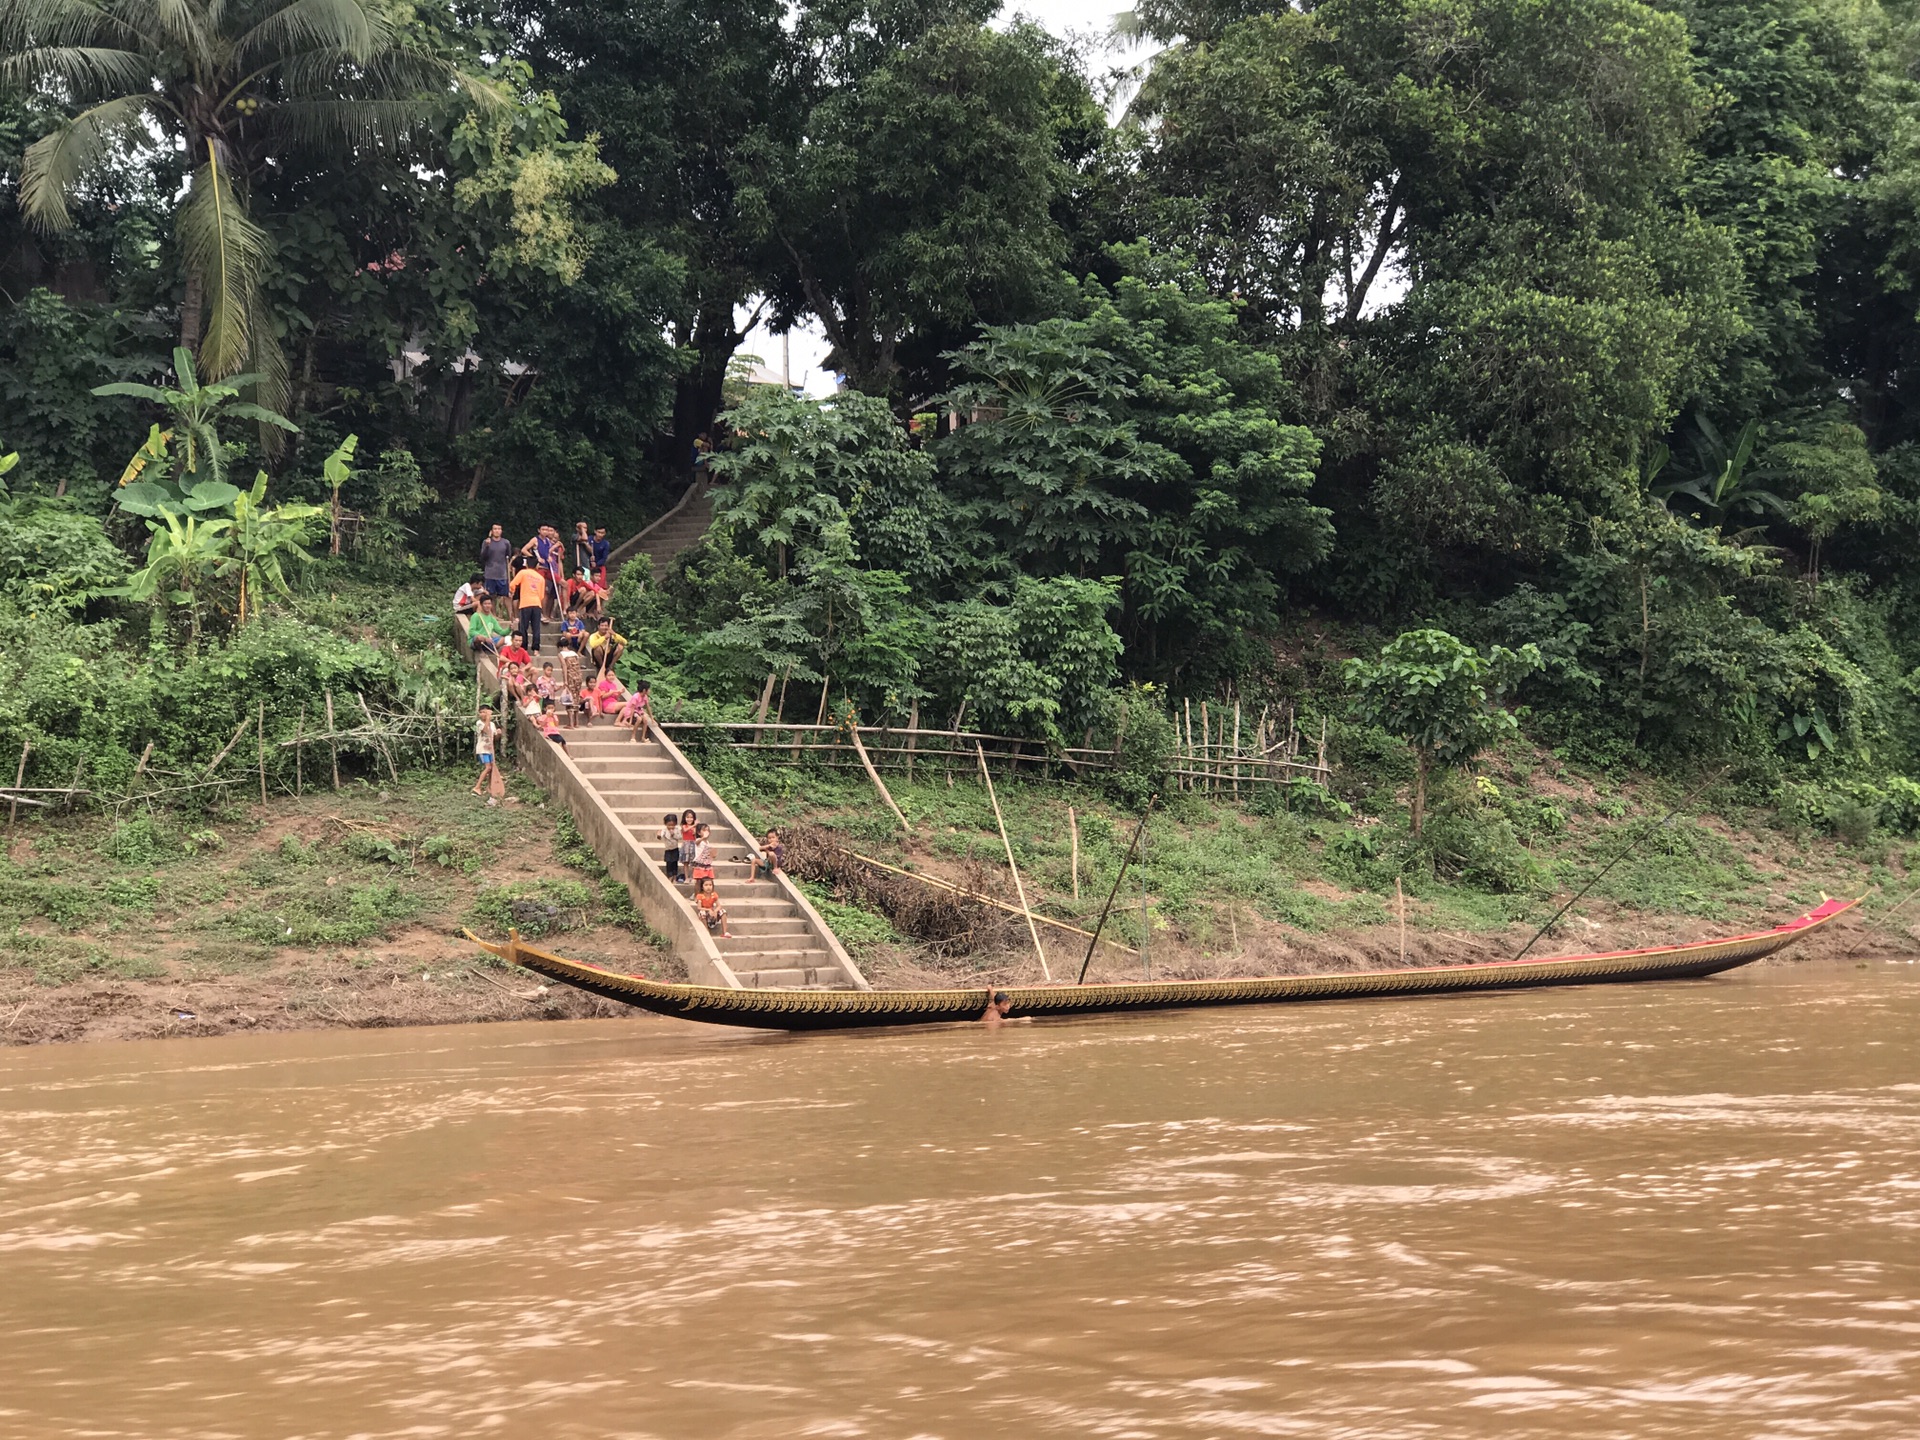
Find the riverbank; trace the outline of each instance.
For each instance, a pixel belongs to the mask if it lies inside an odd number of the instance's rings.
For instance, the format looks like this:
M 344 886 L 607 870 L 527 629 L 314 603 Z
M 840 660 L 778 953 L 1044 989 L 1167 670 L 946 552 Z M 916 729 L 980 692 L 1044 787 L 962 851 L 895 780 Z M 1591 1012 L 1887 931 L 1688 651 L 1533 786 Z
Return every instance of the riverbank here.
M 563 938 L 569 953 L 655 976 L 680 978 L 676 961 L 653 945 L 618 885 L 607 885 L 567 819 L 518 778 L 506 803 L 492 808 L 469 793 L 467 777 L 415 774 L 386 787 L 353 782 L 340 791 L 241 806 L 190 822 L 145 815 L 118 823 L 96 816 L 18 824 L 7 833 L 0 879 L 0 1042 L 14 1044 L 210 1035 L 240 1031 L 435 1024 L 609 1015 L 623 1009 L 502 966 L 463 940 L 461 927 Z
M 397 781 L 231 808 L 202 819 L 78 817 L 21 823 L 7 832 L 0 874 L 0 1042 L 14 1044 L 619 1015 L 631 1012 L 500 965 L 464 941 L 462 927 L 498 936 L 510 926 L 571 956 L 666 980 L 684 977 L 545 795 L 517 776 L 502 807 L 484 806 L 461 775 L 414 774 Z M 1121 890 L 1090 975 L 1101 979 L 1299 973 L 1399 964 L 1450 963 L 1510 956 L 1573 890 L 1658 814 L 1658 796 L 1543 769 L 1523 774 L 1509 758 L 1468 794 L 1487 827 L 1515 840 L 1518 852 L 1402 873 L 1405 929 L 1385 865 L 1404 841 L 1387 822 L 1250 810 L 1226 797 L 1179 796 L 1152 821 L 1143 855 Z M 1920 848 L 1892 839 L 1857 847 L 1768 827 L 1758 814 L 1682 819 L 1653 833 L 1539 944 L 1536 954 L 1648 946 L 1766 927 L 1836 894 L 1906 895 Z M 813 841 L 1016 903 L 1002 843 L 985 793 L 965 776 L 890 787 L 915 828 L 905 836 L 862 778 L 746 763 L 727 754 L 707 758 L 708 772 L 749 825 L 797 827 Z M 1029 900 L 1039 913 L 1090 929 L 1132 830 L 1131 817 L 1084 787 L 1005 782 L 998 792 Z M 931 943 L 826 879 L 807 888 L 877 987 L 1038 982 L 1041 968 L 1020 915 L 993 911 L 962 947 Z M 1909 955 L 1919 945 L 1913 908 L 1881 929 L 1857 922 L 1820 935 L 1782 960 Z M 1045 925 L 1041 936 L 1055 979 L 1078 971 L 1085 939 Z M 1513 811 L 1539 816 L 1534 834 L 1513 829 Z M 1530 882 L 1525 890 L 1489 887 L 1502 872 Z

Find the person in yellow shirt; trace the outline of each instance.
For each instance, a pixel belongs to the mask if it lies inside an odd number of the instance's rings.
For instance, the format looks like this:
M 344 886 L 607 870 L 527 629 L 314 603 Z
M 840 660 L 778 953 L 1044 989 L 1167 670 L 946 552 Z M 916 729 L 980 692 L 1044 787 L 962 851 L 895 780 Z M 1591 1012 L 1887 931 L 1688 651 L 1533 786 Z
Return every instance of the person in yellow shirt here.
M 624 652 L 628 644 L 627 638 L 613 630 L 610 618 L 601 617 L 596 628 L 587 638 L 586 648 L 589 661 L 599 675 L 604 675 Z
M 530 651 L 537 653 L 541 647 L 541 625 L 548 584 L 545 572 L 535 564 L 528 563 L 516 572 L 509 583 L 509 588 L 517 608 L 519 632 Z

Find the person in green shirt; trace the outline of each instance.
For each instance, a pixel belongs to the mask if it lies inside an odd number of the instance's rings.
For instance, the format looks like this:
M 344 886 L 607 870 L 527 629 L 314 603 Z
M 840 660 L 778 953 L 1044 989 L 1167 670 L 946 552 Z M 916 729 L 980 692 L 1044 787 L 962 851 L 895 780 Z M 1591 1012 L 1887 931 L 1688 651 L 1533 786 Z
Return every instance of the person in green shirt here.
M 488 596 L 480 599 L 478 612 L 472 616 L 469 622 L 468 637 L 472 648 L 489 653 L 495 653 L 504 639 L 510 632 L 505 622 L 495 615 L 493 598 Z

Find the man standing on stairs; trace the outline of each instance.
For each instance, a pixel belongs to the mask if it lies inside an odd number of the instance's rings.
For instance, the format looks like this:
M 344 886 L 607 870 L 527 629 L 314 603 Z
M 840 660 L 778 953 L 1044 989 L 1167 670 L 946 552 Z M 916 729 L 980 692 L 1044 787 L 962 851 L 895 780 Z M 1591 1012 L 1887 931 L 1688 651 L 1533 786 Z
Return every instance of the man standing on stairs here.
M 541 647 L 541 624 L 547 589 L 545 573 L 536 563 L 526 563 L 514 575 L 509 585 L 517 608 L 519 632 L 530 651 L 538 653 Z
M 505 539 L 502 525 L 494 524 L 480 546 L 480 555 L 484 588 L 490 594 L 498 598 L 505 598 L 509 592 L 509 566 L 514 547 Z

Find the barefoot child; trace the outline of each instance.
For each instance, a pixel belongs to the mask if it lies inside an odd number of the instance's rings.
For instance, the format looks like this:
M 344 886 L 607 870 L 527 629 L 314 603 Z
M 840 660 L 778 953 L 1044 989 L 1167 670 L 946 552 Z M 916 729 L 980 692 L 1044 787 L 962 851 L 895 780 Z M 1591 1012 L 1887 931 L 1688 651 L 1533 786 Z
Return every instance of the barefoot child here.
M 697 887 L 704 880 L 710 884 L 714 877 L 714 852 L 710 837 L 710 825 L 702 823 L 696 826 L 696 837 L 693 856 L 692 877 Z
M 553 700 L 547 699 L 539 702 L 539 707 L 534 717 L 536 726 L 547 739 L 565 749 L 567 742 L 560 733 Z
M 669 882 L 677 885 L 680 880 L 680 821 L 678 816 L 670 813 L 664 816 L 656 838 L 664 845 L 664 869 Z
M 620 709 L 615 718 L 615 725 L 629 727 L 636 742 L 646 739 L 649 720 L 650 691 L 647 682 L 640 681 Z
M 710 933 L 717 933 L 720 938 L 732 938 L 727 925 L 728 913 L 720 904 L 713 878 L 709 875 L 698 882 L 695 900 L 699 913 Z
M 760 870 L 764 868 L 770 880 L 774 872 L 784 868 L 784 847 L 777 829 L 768 829 L 758 853 L 751 857 L 748 881 L 754 883 Z
M 680 846 L 679 855 L 681 879 L 691 881 L 694 851 L 697 835 L 697 817 L 694 810 L 688 809 L 682 813 L 680 825 Z
M 481 767 L 480 774 L 472 792 L 478 796 L 491 787 L 497 796 L 505 787 L 496 763 L 496 750 L 499 732 L 490 705 L 479 708 L 476 728 L 475 753 Z M 494 803 L 493 797 L 489 796 L 489 804 Z

